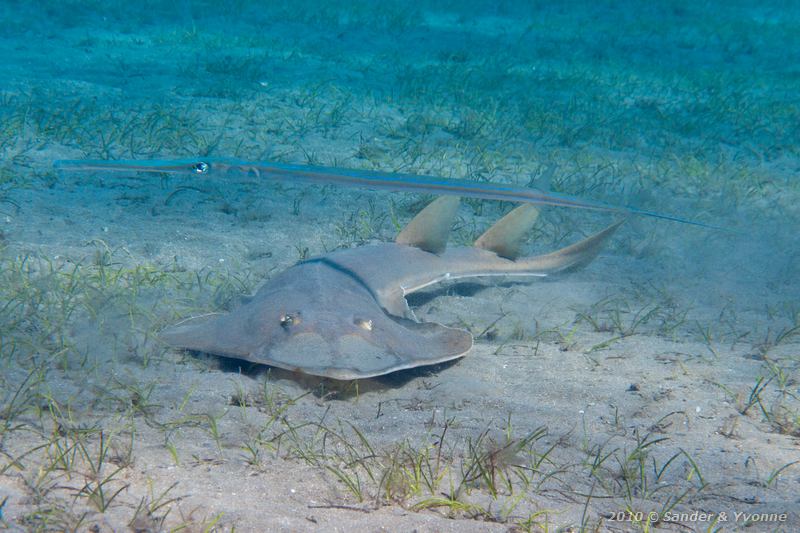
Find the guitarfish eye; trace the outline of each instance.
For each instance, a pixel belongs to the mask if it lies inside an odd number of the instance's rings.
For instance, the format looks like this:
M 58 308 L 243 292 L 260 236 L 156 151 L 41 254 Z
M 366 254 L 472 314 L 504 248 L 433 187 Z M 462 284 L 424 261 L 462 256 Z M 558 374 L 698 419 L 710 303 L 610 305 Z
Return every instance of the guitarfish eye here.
M 373 321 L 368 319 L 358 318 L 354 318 L 354 324 L 359 327 L 367 331 L 373 331 Z
M 297 325 L 301 322 L 300 313 L 292 314 L 286 313 L 281 315 L 279 319 L 281 327 L 287 329 L 292 326 Z
M 201 162 L 196 163 L 193 168 L 194 168 L 194 172 L 198 174 L 204 174 L 208 172 L 209 168 L 209 164 L 201 161 Z

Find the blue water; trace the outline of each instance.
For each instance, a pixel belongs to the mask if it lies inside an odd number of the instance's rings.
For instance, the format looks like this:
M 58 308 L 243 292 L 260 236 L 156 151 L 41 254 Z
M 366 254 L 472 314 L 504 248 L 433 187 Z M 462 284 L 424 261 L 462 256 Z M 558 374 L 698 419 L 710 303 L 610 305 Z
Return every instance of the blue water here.
M 16 530 L 216 528 L 220 530 L 407 529 L 454 531 L 568 526 L 604 529 L 621 509 L 661 513 L 658 527 L 667 527 L 667 511 L 764 512 L 769 530 L 796 530 L 800 415 L 800 209 L 800 6 L 784 2 L 497 2 L 139 1 L 0 2 L 0 422 L 0 521 Z M 468 330 L 477 338 L 472 353 L 454 365 L 350 385 L 312 381 L 260 365 L 170 349 L 158 341 L 157 331 L 186 317 L 234 309 L 252 290 L 298 261 L 339 249 L 390 240 L 433 196 L 259 182 L 247 176 L 206 177 L 103 172 L 55 173 L 54 160 L 226 158 L 435 176 L 534 188 L 696 221 L 725 231 L 632 215 L 596 261 L 586 269 L 539 283 L 448 286 L 409 299 L 419 320 Z M 610 223 L 609 214 L 549 207 L 531 234 L 530 249 L 545 252 L 570 244 Z M 512 205 L 471 199 L 464 201 L 452 230 L 451 246 L 468 245 Z M 421 456 L 441 484 L 407 477 Z M 723 524 L 686 516 L 674 518 L 690 529 L 711 530 Z M 625 520 L 620 529 L 648 527 Z

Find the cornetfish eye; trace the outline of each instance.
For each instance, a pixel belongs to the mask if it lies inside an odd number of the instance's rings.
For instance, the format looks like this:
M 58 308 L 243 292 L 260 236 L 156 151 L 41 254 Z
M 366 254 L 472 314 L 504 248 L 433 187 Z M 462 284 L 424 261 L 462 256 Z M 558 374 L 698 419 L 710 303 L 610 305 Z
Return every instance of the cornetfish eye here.
M 195 173 L 200 174 L 204 174 L 208 172 L 209 168 L 210 168 L 208 163 L 204 162 L 200 161 L 202 162 L 197 162 L 193 167 Z

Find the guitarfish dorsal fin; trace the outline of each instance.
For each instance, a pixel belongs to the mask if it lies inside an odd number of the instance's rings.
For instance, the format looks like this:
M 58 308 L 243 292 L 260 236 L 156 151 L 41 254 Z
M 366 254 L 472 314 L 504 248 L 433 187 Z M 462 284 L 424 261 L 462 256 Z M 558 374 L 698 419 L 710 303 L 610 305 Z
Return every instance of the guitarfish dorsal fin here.
M 413 246 L 429 252 L 438 254 L 445 250 L 451 227 L 459 206 L 460 198 L 456 196 L 441 196 L 432 202 L 416 215 L 398 235 L 396 239 L 397 243 Z
M 491 251 L 504 258 L 515 259 L 521 255 L 522 247 L 526 235 L 534 225 L 539 215 L 539 210 L 530 204 L 523 204 L 507 214 L 492 226 L 477 239 L 474 244 L 476 247 Z

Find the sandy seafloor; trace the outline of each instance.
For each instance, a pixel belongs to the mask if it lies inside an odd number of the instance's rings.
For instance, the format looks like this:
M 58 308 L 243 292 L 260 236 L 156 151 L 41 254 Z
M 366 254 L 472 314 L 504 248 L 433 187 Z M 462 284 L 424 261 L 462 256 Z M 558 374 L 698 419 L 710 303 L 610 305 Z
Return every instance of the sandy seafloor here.
M 519 2 L 352 3 L 346 8 L 312 2 L 138 2 L 6 2 L 0 5 L 0 522 L 8 530 L 91 531 L 797 531 L 800 527 L 800 269 L 798 265 L 800 121 L 800 13 L 781 2 L 661 2 L 645 9 L 637 2 Z M 229 309 L 261 283 L 295 262 L 333 249 L 387 240 L 431 198 L 418 195 L 289 186 L 235 178 L 218 180 L 131 174 L 54 174 L 52 161 L 64 158 L 171 158 L 197 155 L 321 164 L 518 183 L 687 217 L 736 230 L 725 232 L 641 217 L 631 217 L 596 261 L 584 270 L 530 283 L 493 282 L 444 285 L 410 298 L 419 319 L 468 329 L 478 338 L 472 352 L 454 364 L 403 372 L 383 379 L 338 384 L 221 358 L 169 349 L 157 340 L 158 330 L 188 315 Z M 531 236 L 532 250 L 553 250 L 604 226 L 610 215 L 548 208 Z M 471 200 L 462 206 L 451 240 L 463 246 L 512 206 Z

